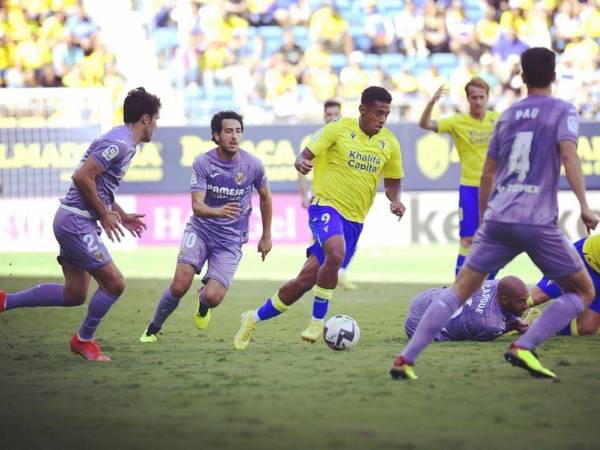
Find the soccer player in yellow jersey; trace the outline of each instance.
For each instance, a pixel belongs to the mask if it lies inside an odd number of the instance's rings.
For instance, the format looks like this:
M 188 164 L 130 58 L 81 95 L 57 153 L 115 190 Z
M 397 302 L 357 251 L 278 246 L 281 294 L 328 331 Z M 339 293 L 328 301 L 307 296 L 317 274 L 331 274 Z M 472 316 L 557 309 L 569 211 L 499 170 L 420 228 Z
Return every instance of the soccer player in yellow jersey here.
M 354 251 L 352 252 L 347 251 L 345 258 L 338 274 L 338 285 L 342 288 L 348 290 L 355 290 L 358 288 L 355 284 L 348 280 L 347 273 L 347 268 L 351 261 L 354 255 Z M 341 104 L 336 100 L 331 99 L 324 102 L 323 117 L 326 124 L 332 121 L 340 118 L 341 112 Z M 301 197 L 302 207 L 306 209 L 309 207 L 312 197 L 306 176 L 299 172 L 298 174 L 299 192 Z M 314 186 L 313 190 L 317 188 Z
M 445 85 L 439 88 L 428 103 L 421 116 L 419 124 L 422 128 L 437 132 L 448 132 L 454 140 L 458 153 L 461 165 L 461 177 L 459 190 L 460 244 L 459 254 L 457 258 L 455 273 L 459 272 L 471 247 L 475 233 L 479 224 L 478 201 L 480 180 L 489 141 L 499 117 L 498 113 L 486 110 L 489 97 L 489 86 L 483 79 L 475 77 L 466 84 L 465 89 L 469 106 L 469 114 L 458 114 L 436 121 L 431 119 L 431 113 L 434 105 L 445 92 Z M 494 279 L 495 273 L 488 277 Z
M 325 316 L 338 280 L 338 273 L 346 254 L 353 250 L 361 233 L 365 217 L 373 202 L 380 179 L 384 178 L 385 193 L 390 202 L 390 212 L 400 218 L 404 215 L 405 208 L 400 199 L 403 171 L 400 146 L 398 140 L 384 125 L 389 114 L 392 98 L 388 91 L 380 87 L 372 86 L 363 91 L 359 108 L 360 115 L 358 119 L 344 118 L 330 123 L 314 135 L 309 143 L 296 160 L 295 168 L 305 175 L 314 168 L 315 194 L 309 209 L 309 224 L 316 242 L 307 249 L 307 259 L 298 275 L 286 283 L 257 310 L 246 311 L 242 316 L 242 324 L 234 339 L 234 347 L 240 350 L 245 349 L 253 336 L 257 323 L 279 315 L 316 285 L 312 320 L 307 329 L 302 332 L 302 339 L 312 343 L 322 336 Z
M 577 241 L 573 245 L 581 257 L 594 285 L 596 295 L 592 303 L 581 314 L 557 334 L 574 336 L 581 335 L 588 335 L 597 333 L 600 326 L 600 233 Z M 538 305 L 560 296 L 563 292 L 556 282 L 544 276 L 531 291 L 531 296 L 527 303 L 531 306 Z

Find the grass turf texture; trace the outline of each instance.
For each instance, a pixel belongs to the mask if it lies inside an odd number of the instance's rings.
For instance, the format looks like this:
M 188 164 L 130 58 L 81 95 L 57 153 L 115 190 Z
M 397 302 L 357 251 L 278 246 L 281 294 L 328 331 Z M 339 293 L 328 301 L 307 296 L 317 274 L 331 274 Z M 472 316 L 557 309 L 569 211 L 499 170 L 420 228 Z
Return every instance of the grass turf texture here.
M 600 411 L 595 395 L 600 387 L 598 337 L 552 339 L 540 348 L 542 361 L 561 375 L 561 383 L 532 379 L 523 371 L 510 367 L 501 356 L 509 341 L 505 339 L 490 343 L 435 343 L 425 353 L 416 370 L 421 379 L 412 383 L 392 381 L 388 374 L 389 365 L 406 340 L 401 328 L 410 297 L 430 284 L 392 283 L 361 283 L 359 292 L 336 292 L 329 314 L 344 313 L 354 316 L 361 328 L 361 342 L 351 352 L 334 352 L 321 342 L 312 345 L 301 342 L 300 333 L 309 321 L 311 304 L 309 295 L 280 317 L 258 325 L 256 339 L 245 352 L 234 352 L 231 341 L 238 327 L 240 312 L 256 306 L 279 286 L 279 282 L 237 280 L 224 303 L 218 308 L 207 332 L 200 332 L 193 327 L 194 294 L 190 292 L 166 324 L 158 344 L 142 344 L 137 341 L 152 315 L 166 279 L 135 279 L 123 254 L 114 257 L 128 278 L 128 289 L 98 331 L 104 349 L 114 360 L 109 364 L 89 363 L 68 352 L 68 340 L 85 314 L 85 308 L 20 310 L 0 314 L 0 440 L 2 449 L 96 449 L 213 448 L 248 449 L 483 448 L 597 448 L 596 420 Z M 40 279 L 2 276 L 0 286 L 10 291 L 28 288 Z M 19 258 L 0 254 L 1 266 L 10 258 L 14 272 L 20 270 Z M 274 263 L 298 267 L 274 254 Z M 400 272 L 403 265 L 400 259 L 387 273 Z M 156 261 L 155 277 L 167 276 Z M 36 259 L 51 261 L 51 255 L 41 254 Z M 357 259 L 354 269 L 359 278 L 360 266 Z M 57 272 L 49 263 L 45 270 Z M 420 273 L 430 272 L 421 265 Z

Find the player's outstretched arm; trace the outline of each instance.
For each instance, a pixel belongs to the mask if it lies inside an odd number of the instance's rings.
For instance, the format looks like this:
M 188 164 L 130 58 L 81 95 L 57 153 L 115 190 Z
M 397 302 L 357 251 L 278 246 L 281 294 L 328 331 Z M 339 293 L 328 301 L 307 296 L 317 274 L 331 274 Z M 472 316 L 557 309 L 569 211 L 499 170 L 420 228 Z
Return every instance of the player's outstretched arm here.
M 432 110 L 435 104 L 446 92 L 446 86 L 442 84 L 436 91 L 428 103 L 423 111 L 419 121 L 419 125 L 421 128 L 437 132 L 438 131 L 437 122 L 431 119 Z
M 484 213 L 487 208 L 490 195 L 492 191 L 495 180 L 497 167 L 497 163 L 495 159 L 488 156 L 485 161 L 480 182 L 479 197 L 479 223 L 482 223 Z
M 210 218 L 211 217 L 223 217 L 231 219 L 237 218 L 240 214 L 241 210 L 237 202 L 230 202 L 218 208 L 214 208 L 207 205 L 204 201 L 205 197 L 205 192 L 203 191 L 192 193 L 192 206 L 193 214 L 198 217 Z
M 297 171 L 304 175 L 308 174 L 312 170 L 313 166 L 312 160 L 315 158 L 314 154 L 306 147 L 297 157 L 294 165 Z
M 568 181 L 579 202 L 581 210 L 581 218 L 584 223 L 589 234 L 591 230 L 595 229 L 598 223 L 598 218 L 594 212 L 589 208 L 586 197 L 586 193 L 584 179 L 581 169 L 581 163 L 577 153 L 577 147 L 574 141 L 568 140 L 559 141 L 559 148 L 561 161 L 565 169 L 565 173 Z
M 272 197 L 268 183 L 265 183 L 258 191 L 260 199 L 260 207 L 262 223 L 262 235 L 258 243 L 258 252 L 261 253 L 261 257 L 263 261 L 272 248 L 271 232 L 272 214 Z
M 146 214 L 134 213 L 126 213 L 115 201 L 112 206 L 112 210 L 120 214 L 122 225 L 135 237 L 141 238 L 141 234 L 147 229 L 147 225 L 142 219 Z
M 121 218 L 119 212 L 109 210 L 99 197 L 96 185 L 96 178 L 102 174 L 104 170 L 100 164 L 91 157 L 89 157 L 84 162 L 80 168 L 76 171 L 72 177 L 73 182 L 80 193 L 87 207 L 97 213 L 102 227 L 111 241 L 115 238 L 120 242 L 120 237 L 124 237 L 124 231 L 120 228 Z
M 390 201 L 390 210 L 392 214 L 398 216 L 398 221 L 402 218 L 405 212 L 406 208 L 400 200 L 401 194 L 401 179 L 384 178 L 384 182 L 385 192 L 387 197 Z

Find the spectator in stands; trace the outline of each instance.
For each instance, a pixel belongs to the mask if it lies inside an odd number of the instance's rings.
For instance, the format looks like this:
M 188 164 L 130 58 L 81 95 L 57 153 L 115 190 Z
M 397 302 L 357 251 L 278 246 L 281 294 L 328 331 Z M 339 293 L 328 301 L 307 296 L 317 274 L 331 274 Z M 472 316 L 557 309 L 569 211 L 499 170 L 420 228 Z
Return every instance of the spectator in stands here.
M 365 25 L 364 28 L 366 36 L 370 38 L 370 45 L 369 52 L 376 54 L 382 54 L 392 51 L 395 43 L 395 31 L 393 22 L 390 17 L 379 14 L 375 0 L 363 0 L 364 21 Z
M 413 0 L 406 0 L 404 4 L 404 8 L 395 16 L 394 21 L 397 39 L 398 49 L 401 53 L 411 56 L 416 55 L 425 57 L 428 53 L 423 35 L 424 23 L 423 15 L 417 12 Z
M 314 12 L 310 19 L 309 26 L 310 34 L 313 39 L 322 43 L 329 52 L 341 53 L 342 52 L 348 56 L 353 49 L 352 39 L 348 31 L 349 25 L 347 21 L 341 16 L 333 0 L 325 0 L 323 6 Z
M 425 5 L 424 16 L 424 36 L 426 47 L 430 53 L 445 53 L 450 52 L 449 41 L 446 25 L 446 18 L 444 13 L 433 0 L 428 0 Z

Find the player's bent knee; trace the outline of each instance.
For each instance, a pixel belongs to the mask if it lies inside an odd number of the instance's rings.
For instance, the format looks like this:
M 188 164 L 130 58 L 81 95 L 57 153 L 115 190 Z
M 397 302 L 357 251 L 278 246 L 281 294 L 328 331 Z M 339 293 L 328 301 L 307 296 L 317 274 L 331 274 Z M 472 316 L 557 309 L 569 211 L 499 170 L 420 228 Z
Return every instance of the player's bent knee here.
M 225 296 L 226 292 L 225 290 L 221 291 L 222 290 L 211 290 L 206 292 L 203 296 L 203 298 L 207 306 L 213 308 L 219 305 L 222 301 Z
M 326 254 L 326 256 L 324 264 L 337 267 L 337 268 L 341 267 L 342 264 L 345 256 L 345 252 L 343 250 L 339 251 L 340 250 L 336 250 L 334 251 L 330 251 L 330 252 Z
M 188 283 L 177 282 L 173 282 L 170 287 L 170 292 L 173 297 L 177 298 L 181 298 L 186 294 L 189 289 L 190 284 Z
M 84 292 L 80 292 L 70 293 L 67 291 L 65 291 L 64 296 L 65 306 L 71 307 L 83 305 L 85 303 L 86 299 L 86 293 Z
M 126 286 L 124 279 L 122 277 L 119 277 L 115 278 L 106 286 L 104 288 L 106 291 L 114 296 L 118 297 L 122 295 L 125 290 Z
M 578 324 L 577 329 L 578 329 L 578 333 L 580 336 L 589 335 L 593 335 L 597 333 L 598 331 L 599 326 L 598 325 L 588 324 Z

